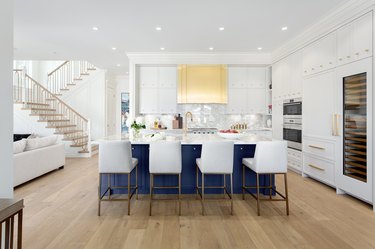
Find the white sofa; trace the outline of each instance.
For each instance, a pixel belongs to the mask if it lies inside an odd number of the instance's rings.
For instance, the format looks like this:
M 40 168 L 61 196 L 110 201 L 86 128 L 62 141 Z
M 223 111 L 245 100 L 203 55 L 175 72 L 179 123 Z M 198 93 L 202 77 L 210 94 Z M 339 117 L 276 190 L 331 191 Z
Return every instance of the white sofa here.
M 39 137 L 34 139 L 26 139 L 22 141 L 15 142 L 14 149 L 14 186 L 17 186 L 21 184 L 31 180 L 44 174 L 56 169 L 63 168 L 65 164 L 65 153 L 64 144 L 56 143 L 56 139 L 53 139 L 46 143 L 42 141 L 38 141 Z

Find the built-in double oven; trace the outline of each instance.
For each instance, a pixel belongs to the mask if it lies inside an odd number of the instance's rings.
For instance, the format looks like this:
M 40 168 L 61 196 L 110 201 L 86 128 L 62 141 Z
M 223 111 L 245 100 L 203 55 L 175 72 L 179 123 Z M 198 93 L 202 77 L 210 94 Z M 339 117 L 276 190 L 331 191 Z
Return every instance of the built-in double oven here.
M 288 147 L 297 150 L 302 151 L 302 98 L 296 98 L 292 99 L 284 100 L 283 107 L 283 139 L 287 141 Z

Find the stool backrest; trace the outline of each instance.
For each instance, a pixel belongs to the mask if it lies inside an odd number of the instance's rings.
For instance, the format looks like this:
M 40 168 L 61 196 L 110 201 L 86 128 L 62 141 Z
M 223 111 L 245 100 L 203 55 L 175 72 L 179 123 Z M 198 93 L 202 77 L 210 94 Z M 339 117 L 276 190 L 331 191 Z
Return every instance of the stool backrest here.
M 101 141 L 99 144 L 99 173 L 130 173 L 132 166 L 132 152 L 131 145 L 130 141 L 113 141 L 107 140 L 109 141 Z
M 233 173 L 233 169 L 234 147 L 234 143 L 231 141 L 210 141 L 202 143 L 201 161 L 202 167 L 202 171 L 206 172 L 217 173 L 224 173 L 229 174 Z
M 275 173 L 287 173 L 287 141 L 263 141 L 257 143 L 256 146 L 254 158 L 254 165 L 256 172 L 261 173 L 266 173 L 270 172 Z
M 161 173 L 159 174 L 166 173 L 174 173 L 178 174 L 182 172 L 182 167 L 181 142 L 177 141 L 156 141 L 150 143 L 149 164 L 149 169 L 150 173 L 155 173 L 153 174 Z

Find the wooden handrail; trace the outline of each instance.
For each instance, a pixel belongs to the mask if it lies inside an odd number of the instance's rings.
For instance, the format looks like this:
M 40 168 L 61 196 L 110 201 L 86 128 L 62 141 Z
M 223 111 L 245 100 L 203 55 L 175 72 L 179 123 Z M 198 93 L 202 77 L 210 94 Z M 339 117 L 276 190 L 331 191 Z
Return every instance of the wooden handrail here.
M 56 96 L 45 87 L 38 82 L 32 78 L 26 73 L 25 72 L 25 77 L 26 77 L 40 87 L 48 93 L 55 98 L 64 105 L 70 110 L 85 121 L 86 122 L 88 122 L 89 121 L 85 118 L 75 110 L 67 104 L 62 100 Z
M 66 61 L 63 63 L 51 72 L 47 74 L 49 75 L 48 76 L 52 75 L 54 73 L 70 61 Z

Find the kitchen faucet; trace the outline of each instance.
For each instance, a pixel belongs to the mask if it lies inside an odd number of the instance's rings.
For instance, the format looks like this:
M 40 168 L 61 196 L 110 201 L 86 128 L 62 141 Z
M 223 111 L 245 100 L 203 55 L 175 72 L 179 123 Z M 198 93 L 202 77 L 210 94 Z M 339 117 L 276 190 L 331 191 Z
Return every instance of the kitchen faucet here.
M 188 129 L 187 120 L 188 116 L 190 116 L 190 120 L 193 121 L 193 114 L 189 111 L 185 113 L 184 129 L 184 134 L 186 137 Z

